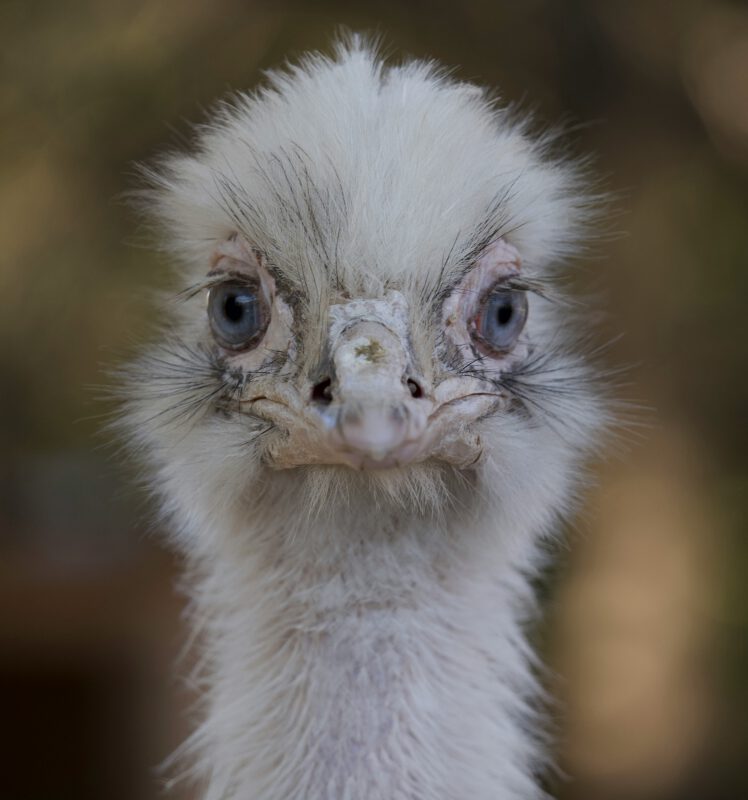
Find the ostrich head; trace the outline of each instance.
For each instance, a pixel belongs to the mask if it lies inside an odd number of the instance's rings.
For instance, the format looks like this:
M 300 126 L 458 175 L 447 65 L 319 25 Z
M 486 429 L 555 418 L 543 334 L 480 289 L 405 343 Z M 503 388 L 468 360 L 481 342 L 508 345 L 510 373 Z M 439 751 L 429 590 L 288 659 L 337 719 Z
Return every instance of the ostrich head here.
M 182 290 L 163 344 L 140 362 L 131 389 L 131 431 L 155 461 L 172 508 L 184 516 L 239 512 L 275 483 L 315 510 L 363 496 L 422 510 L 448 506 L 468 477 L 476 502 L 490 503 L 501 516 L 537 530 L 566 504 L 574 465 L 589 443 L 602 418 L 586 372 L 568 337 L 570 307 L 557 301 L 548 281 L 578 245 L 580 231 L 594 210 L 575 167 L 546 158 L 547 141 L 529 142 L 524 125 L 474 86 L 453 82 L 428 63 L 386 68 L 356 41 L 331 61 L 317 56 L 270 78 L 268 87 L 223 107 L 199 136 L 196 154 L 170 156 L 151 175 L 150 202 L 181 265 Z

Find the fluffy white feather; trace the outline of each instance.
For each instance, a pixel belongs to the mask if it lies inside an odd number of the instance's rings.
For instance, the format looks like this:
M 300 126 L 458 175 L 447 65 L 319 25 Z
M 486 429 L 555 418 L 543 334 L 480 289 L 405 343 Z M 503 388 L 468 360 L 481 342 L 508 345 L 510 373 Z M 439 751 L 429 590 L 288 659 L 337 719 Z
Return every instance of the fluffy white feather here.
M 531 141 L 523 124 L 474 86 L 455 82 L 429 63 L 387 67 L 356 39 L 339 47 L 335 60 L 314 56 L 269 77 L 257 93 L 238 97 L 200 130 L 194 154 L 169 156 L 151 175 L 147 201 L 177 262 L 182 293 L 160 341 L 131 369 L 126 429 L 147 460 L 179 546 L 189 559 L 193 620 L 202 640 L 203 720 L 181 753 L 206 800 L 522 800 L 542 797 L 536 777 L 544 762 L 532 658 L 522 630 L 534 602 L 529 581 L 539 564 L 542 539 L 569 507 L 585 457 L 605 419 L 590 371 L 575 352 L 568 307 L 555 301 L 550 277 L 578 247 L 594 205 L 575 166 L 549 158 L 547 141 Z M 459 426 L 455 435 L 479 437 L 481 458 L 469 468 L 429 458 L 393 469 L 362 471 L 323 462 L 283 469 L 271 457 L 287 430 L 232 408 L 263 380 L 310 385 L 326 346 L 330 306 L 354 298 L 380 298 L 392 289 L 407 299 L 410 324 L 406 347 L 428 392 L 447 377 L 477 376 L 495 387 L 500 406 Z M 202 286 L 221 246 L 238 239 L 263 255 L 288 312 L 289 348 L 250 367 L 248 357 L 221 353 L 211 338 Z M 442 306 L 494 241 L 518 252 L 530 307 L 519 354 L 490 371 L 483 356 L 445 355 Z

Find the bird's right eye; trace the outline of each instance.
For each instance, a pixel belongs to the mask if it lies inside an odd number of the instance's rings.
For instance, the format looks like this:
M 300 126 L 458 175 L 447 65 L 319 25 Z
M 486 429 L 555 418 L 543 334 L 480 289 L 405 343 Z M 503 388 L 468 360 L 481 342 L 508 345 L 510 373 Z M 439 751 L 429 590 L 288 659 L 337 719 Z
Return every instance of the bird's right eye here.
M 208 301 L 208 313 L 211 330 L 216 341 L 227 350 L 244 350 L 254 346 L 258 343 L 268 326 L 270 314 L 266 300 L 259 282 L 249 282 L 230 280 L 213 286 L 210 290 Z

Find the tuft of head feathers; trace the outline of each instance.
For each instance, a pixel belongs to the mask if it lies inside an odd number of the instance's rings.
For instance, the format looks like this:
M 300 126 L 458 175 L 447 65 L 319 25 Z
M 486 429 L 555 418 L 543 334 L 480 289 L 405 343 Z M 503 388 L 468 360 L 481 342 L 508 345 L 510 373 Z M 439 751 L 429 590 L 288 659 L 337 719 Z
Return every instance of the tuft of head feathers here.
M 543 763 L 530 652 L 521 629 L 533 607 L 529 579 L 541 561 L 540 542 L 573 503 L 583 461 L 607 421 L 593 371 L 577 351 L 571 306 L 561 301 L 552 279 L 578 250 L 600 206 L 577 165 L 550 157 L 551 137 L 531 139 L 526 124 L 476 86 L 454 81 L 435 65 L 416 61 L 389 67 L 355 36 L 331 58 L 314 55 L 269 76 L 261 89 L 226 102 L 198 132 L 194 153 L 169 155 L 146 174 L 150 185 L 141 195 L 167 249 L 179 266 L 179 303 L 164 303 L 164 337 L 129 369 L 125 426 L 135 448 L 145 456 L 180 546 L 189 558 L 195 624 L 202 634 L 203 721 L 183 753 L 207 800 L 328 800 L 428 800 L 541 798 L 535 775 Z M 230 411 L 252 383 L 271 373 L 293 382 L 310 376 L 324 351 L 327 313 L 338 297 L 376 298 L 393 289 L 407 299 L 410 316 L 409 345 L 432 383 L 444 372 L 489 381 L 508 402 L 477 422 L 483 458 L 468 470 L 436 461 L 371 472 L 318 463 L 278 471 L 267 465 L 270 448 L 281 433 L 264 420 Z M 217 247 L 238 237 L 263 254 L 292 313 L 292 347 L 250 371 L 233 362 L 212 343 L 202 292 Z M 488 247 L 501 239 L 522 255 L 521 280 L 530 302 L 522 357 L 498 371 L 479 358 L 439 360 L 443 337 L 439 308 Z

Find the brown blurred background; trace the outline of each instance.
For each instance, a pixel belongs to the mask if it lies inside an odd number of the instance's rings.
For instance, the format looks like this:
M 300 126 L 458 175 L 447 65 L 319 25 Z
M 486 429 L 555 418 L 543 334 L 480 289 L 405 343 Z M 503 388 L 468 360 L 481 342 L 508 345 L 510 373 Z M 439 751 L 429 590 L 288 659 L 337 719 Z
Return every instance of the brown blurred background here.
M 599 467 L 599 482 L 558 557 L 562 565 L 545 586 L 547 619 L 538 636 L 552 666 L 548 681 L 558 698 L 561 774 L 548 782 L 563 800 L 706 800 L 748 798 L 748 672 L 746 568 L 748 329 L 744 307 L 748 291 L 748 15 L 746 3 L 696 0 L 528 0 L 294 2 L 290 0 L 34 0 L 4 0 L 0 5 L 0 450 L 0 692 L 2 715 L 2 797 L 11 800 L 150 800 L 160 792 L 155 768 L 186 732 L 185 690 L 172 669 L 184 635 L 173 581 L 179 567 L 159 543 L 151 510 L 100 431 L 108 408 L 95 388 L 127 349 L 147 335 L 149 288 L 166 280 L 160 257 L 133 244 L 138 224 L 117 197 L 133 184 L 132 165 L 180 141 L 218 96 L 256 84 L 261 71 L 309 48 L 326 48 L 337 25 L 381 32 L 392 53 L 434 57 L 458 68 L 460 78 L 498 86 L 506 99 L 522 101 L 543 122 L 570 122 L 574 151 L 597 154 L 597 170 L 618 197 L 614 229 L 626 234 L 598 246 L 596 258 L 580 263 L 579 287 L 594 291 L 609 315 L 599 334 L 601 341 L 623 331 L 609 352 L 610 363 L 631 365 L 625 395 L 649 407 L 646 428 Z

